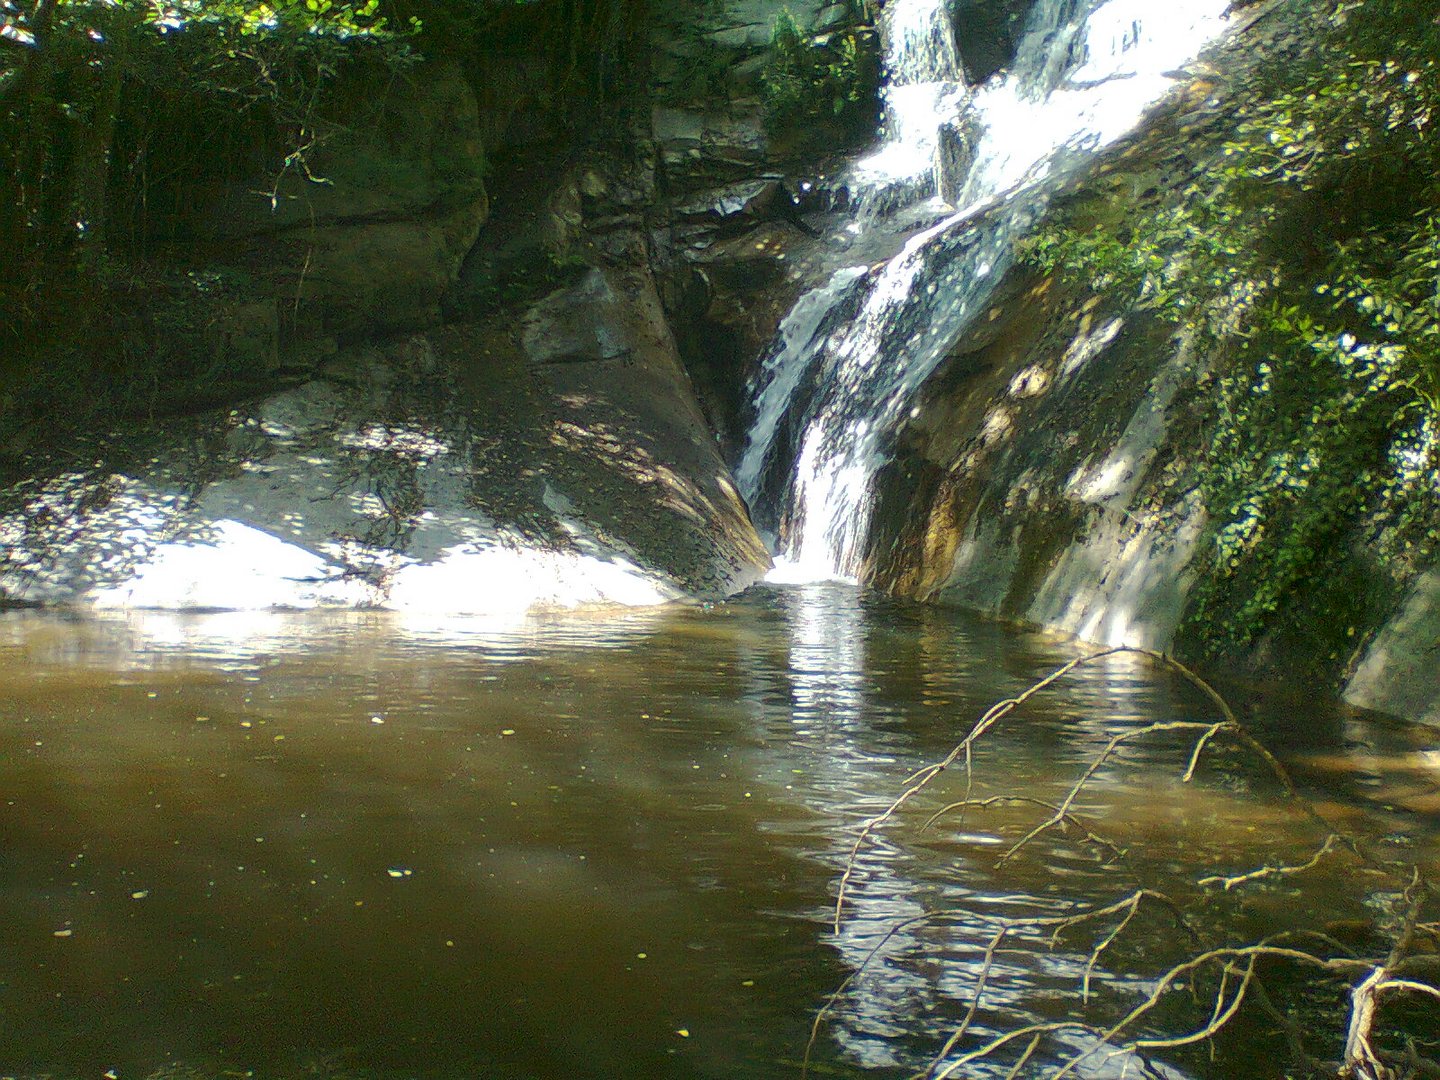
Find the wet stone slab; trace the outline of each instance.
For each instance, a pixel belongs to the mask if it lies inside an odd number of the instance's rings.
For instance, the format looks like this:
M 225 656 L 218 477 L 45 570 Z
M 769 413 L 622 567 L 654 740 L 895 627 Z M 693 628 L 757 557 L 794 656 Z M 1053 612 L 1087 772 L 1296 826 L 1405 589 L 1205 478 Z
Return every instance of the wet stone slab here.
M 233 410 L 146 422 L 31 461 L 29 478 L 0 491 L 0 603 L 179 609 L 386 607 L 478 613 L 594 603 L 645 604 L 735 592 L 762 574 L 766 560 L 718 454 L 681 393 L 652 371 L 610 372 L 611 364 L 584 364 L 558 381 L 517 364 L 473 335 L 449 331 L 350 353 L 312 381 Z M 649 378 L 646 407 L 621 409 L 624 392 Z

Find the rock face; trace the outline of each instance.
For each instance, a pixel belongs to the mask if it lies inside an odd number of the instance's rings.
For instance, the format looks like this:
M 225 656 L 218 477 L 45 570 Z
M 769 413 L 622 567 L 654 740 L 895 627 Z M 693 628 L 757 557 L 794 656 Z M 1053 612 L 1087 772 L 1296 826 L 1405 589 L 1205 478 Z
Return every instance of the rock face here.
M 899 455 L 882 480 L 876 570 L 891 589 L 1063 630 L 1100 643 L 1170 647 L 1185 608 L 1188 574 L 1204 520 L 1201 508 L 1189 497 L 1167 502 L 1164 450 L 1176 433 L 1177 397 L 1194 379 L 1198 361 L 1185 343 L 1084 299 L 1056 294 L 1053 283 L 1016 276 L 980 320 L 983 331 L 961 342 L 929 390 Z
M 218 194 L 206 211 L 200 255 L 246 288 L 228 291 L 207 343 L 270 384 L 244 407 L 152 420 L 25 463 L 30 479 L 0 491 L 0 603 L 186 608 L 363 606 L 476 614 L 595 602 L 628 604 L 726 596 L 757 580 L 769 565 L 704 413 L 722 430 L 742 373 L 784 309 L 785 252 L 808 241 L 769 149 L 758 88 L 778 3 L 697 3 L 675 17 L 686 33 L 660 39 L 653 106 L 622 108 L 606 130 L 569 147 L 549 147 L 545 130 L 526 120 L 543 94 L 520 64 L 510 91 L 474 90 L 457 66 L 437 62 L 405 74 L 379 102 L 355 101 L 356 113 L 273 188 L 241 184 Z M 725 94 L 679 92 L 665 80 L 688 76 L 695 60 L 728 74 Z M 841 23 L 842 4 L 800 12 L 808 33 Z M 487 151 L 504 156 L 493 206 L 485 181 Z M 682 327 L 686 368 L 666 316 Z M 708 400 L 702 412 L 690 372 Z
M 1205 503 L 1206 411 L 1218 385 L 1248 363 L 1233 346 L 1177 329 L 1134 293 L 1098 288 L 1021 267 L 1012 271 L 927 383 L 879 481 L 868 568 L 870 580 L 895 592 L 1063 630 L 1096 643 L 1141 645 L 1319 686 L 1329 685 L 1354 704 L 1440 725 L 1440 570 L 1399 560 L 1383 566 L 1372 549 L 1379 526 L 1362 511 L 1333 509 L 1343 522 L 1326 557 L 1344 573 L 1303 577 L 1287 589 L 1288 611 L 1226 649 L 1227 624 L 1196 606 L 1197 585 L 1215 566 L 1215 538 Z M 1207 145 L 1217 146 L 1235 119 L 1204 77 L 1152 114 L 1149 123 L 1083 178 L 1086 220 L 1115 221 L 1163 207 L 1167 192 L 1187 183 Z
M 440 301 L 487 216 L 484 155 L 476 97 L 456 64 L 431 62 L 382 82 L 384 92 L 374 97 L 375 75 L 358 71 L 335 91 L 337 118 L 322 131 L 314 149 L 275 178 L 250 178 L 221 192 L 203 214 L 202 240 L 197 250 L 216 268 L 244 276 L 256 303 L 273 305 L 291 338 L 353 339 L 367 334 L 420 328 L 438 322 Z
M 1019 275 L 981 321 L 985 330 L 958 346 L 944 371 L 935 377 L 881 482 L 872 555 L 872 580 L 895 592 L 1061 630 L 1096 643 L 1137 645 L 1185 654 L 1193 650 L 1186 636 L 1192 586 L 1206 557 L 1206 511 L 1190 470 L 1200 449 L 1195 442 L 1204 374 L 1216 361 L 1144 313 L 1105 306 L 1096 297 L 1063 293 L 1052 281 Z M 1440 571 L 1421 574 L 1398 605 L 1381 612 L 1376 632 L 1342 663 L 1336 689 L 1353 704 L 1440 726 Z M 1324 685 L 1324 658 L 1292 640 L 1267 637 L 1242 662 L 1266 672 Z M 1338 581 L 1303 582 L 1296 605 L 1338 589 Z
M 0 389 L 0 471 L 14 471 L 19 457 L 51 436 L 53 395 L 72 398 L 60 428 L 124 416 L 189 412 L 261 393 L 355 341 L 437 325 L 441 302 L 488 213 L 487 162 L 475 92 L 456 63 L 444 61 L 413 62 L 399 71 L 354 57 L 347 65 L 325 73 L 314 113 L 293 129 L 261 108 L 219 139 L 213 154 L 185 149 L 178 135 L 156 136 L 157 143 L 178 142 L 156 160 L 141 155 L 124 167 L 136 176 L 154 171 L 154 209 L 139 215 L 131 238 L 111 244 L 103 274 L 40 318 L 51 325 L 22 330 L 0 363 L 11 382 Z
M 1432 570 L 1419 578 L 1397 615 L 1385 625 L 1366 652 L 1346 688 L 1346 699 L 1357 705 L 1414 718 L 1440 727 L 1440 570 Z
M 795 30 L 797 50 L 838 65 L 844 59 L 825 50 L 839 38 L 854 34 L 857 56 L 874 43 L 865 6 L 845 0 L 681 0 L 655 13 L 651 37 L 653 48 L 648 94 L 651 105 L 650 122 L 667 191 L 677 194 L 750 178 L 783 162 L 793 167 L 812 168 L 816 160 L 852 148 L 832 137 L 830 146 L 807 147 L 800 157 L 790 157 L 786 141 L 784 117 L 768 114 L 767 79 L 785 59 L 775 43 L 776 29 L 783 23 Z M 850 74 L 861 79 L 875 78 L 864 61 L 853 66 Z M 825 93 L 824 73 L 804 73 L 815 80 L 814 91 Z M 833 136 L 823 121 L 812 125 Z M 874 85 L 863 86 L 873 97 Z
M 528 315 L 523 346 L 500 328 L 458 327 L 340 354 L 313 380 L 240 409 L 147 425 L 83 448 L 83 468 L 71 456 L 34 466 L 35 477 L 0 493 L 0 602 L 122 607 L 249 609 L 372 606 L 435 613 L 493 613 L 597 602 L 631 604 L 728 595 L 757 579 L 769 563 L 681 375 L 653 288 L 598 271 L 583 286 L 542 299 Z M 605 318 L 619 324 L 626 348 L 575 351 L 575 314 L 602 296 Z
M 817 177 L 872 133 L 835 130 L 823 123 L 802 125 L 805 131 L 776 134 L 765 109 L 764 74 L 776 58 L 772 44 L 778 19 L 788 16 L 809 48 L 851 33 L 873 47 L 873 32 L 862 25 L 862 8 L 845 0 L 719 0 L 684 0 L 657 13 L 644 145 L 654 148 L 655 191 L 644 207 L 649 229 L 650 261 L 685 364 L 711 426 L 732 458 L 743 438 L 745 382 L 781 320 L 805 286 L 805 264 L 819 248 L 805 219 L 825 206 L 807 204 L 806 194 L 818 190 Z

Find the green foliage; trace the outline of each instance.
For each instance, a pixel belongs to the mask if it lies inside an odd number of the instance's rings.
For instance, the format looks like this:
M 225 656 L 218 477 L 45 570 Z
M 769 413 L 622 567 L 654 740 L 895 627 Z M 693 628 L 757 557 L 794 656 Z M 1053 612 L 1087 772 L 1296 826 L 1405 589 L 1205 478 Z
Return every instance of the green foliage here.
M 1397 379 L 1414 394 L 1430 416 L 1440 416 L 1440 217 L 1428 207 L 1398 228 L 1369 232 L 1351 243 L 1340 246 L 1331 278 L 1316 287 L 1317 294 L 1333 296 L 1337 310 L 1357 318 L 1369 338 L 1386 343 L 1382 348 L 1391 359 Z
M 776 16 L 769 61 L 761 77 L 768 125 L 774 135 L 792 134 L 816 123 L 848 131 L 868 124 L 873 117 L 878 79 L 873 54 L 854 28 L 820 38 L 803 37 L 788 9 Z
M 1355 522 L 1370 514 L 1390 523 L 1389 540 L 1370 549 L 1380 559 L 1395 557 L 1406 543 L 1435 541 L 1399 518 L 1402 508 L 1419 506 L 1425 494 L 1416 458 L 1428 436 L 1422 426 L 1406 419 L 1421 415 L 1401 378 L 1402 358 L 1396 349 L 1361 342 L 1346 333 L 1337 334 L 1295 306 L 1271 301 L 1254 314 L 1234 365 L 1212 386 L 1208 456 L 1201 474 L 1201 490 L 1212 518 L 1213 564 L 1196 590 L 1192 621 L 1213 637 L 1212 652 L 1245 647 L 1272 626 L 1309 582 L 1321 580 L 1333 593 L 1351 560 L 1348 543 Z M 1351 599 L 1363 609 L 1389 589 L 1385 577 L 1373 575 L 1375 591 L 1363 586 Z M 1311 627 L 1312 635 L 1338 631 L 1352 635 L 1360 613 L 1349 610 L 1334 625 Z M 1328 642 L 1334 663 L 1343 660 L 1344 640 Z
M 1295 0 L 1282 15 L 1305 27 L 1314 43 L 1300 59 L 1282 51 L 1237 76 L 1238 122 L 1181 187 L 1161 203 L 1098 225 L 1075 210 L 1051 223 L 1028 246 L 1032 262 L 1099 290 L 1125 296 L 1183 328 L 1213 354 L 1229 358 L 1209 384 L 1197 480 L 1209 515 L 1211 558 L 1193 592 L 1188 631 L 1212 655 L 1243 651 L 1271 632 L 1302 633 L 1294 600 L 1316 579 L 1349 599 L 1303 633 L 1339 635 L 1320 644 L 1338 668 L 1386 594 L 1440 548 L 1440 220 L 1440 152 L 1432 126 L 1440 113 L 1440 32 L 1429 0 L 1369 0 L 1318 7 Z
M 14 91 L 2 101 L 8 120 L 29 125 L 29 137 L 11 147 L 13 157 L 4 163 L 19 183 L 6 185 L 34 245 L 53 249 L 85 239 L 83 235 L 64 236 L 43 218 L 68 218 L 75 202 L 85 200 L 78 174 L 90 163 L 104 170 L 105 201 L 147 201 L 148 190 L 125 190 L 137 171 L 127 175 L 117 167 L 139 155 L 149 177 L 183 170 L 164 157 L 182 150 L 171 112 L 205 119 L 208 134 L 233 134 L 239 122 L 269 129 L 288 144 L 275 160 L 302 164 L 317 112 L 341 67 L 357 58 L 402 59 L 408 51 L 405 34 L 396 33 L 379 10 L 379 0 L 217 0 L 181 5 L 123 0 L 116 3 L 63 0 L 53 8 L 45 30 L 35 27 L 36 47 L 10 74 Z M 109 136 L 95 148 L 96 163 L 76 161 L 86 129 L 99 127 Z M 109 207 L 97 204 L 77 207 L 82 213 L 68 224 L 83 234 L 86 214 L 99 220 Z M 207 149 L 213 159 L 227 156 L 213 141 Z
M 651 0 L 381 0 L 388 8 L 421 18 L 426 29 L 421 41 L 427 53 L 449 55 L 475 64 L 477 79 L 484 81 L 487 58 L 524 56 L 546 71 L 549 84 L 544 93 L 548 96 L 531 107 L 556 109 L 567 126 L 583 129 L 598 117 L 606 116 L 615 102 L 634 85 L 645 68 L 647 41 L 653 18 Z

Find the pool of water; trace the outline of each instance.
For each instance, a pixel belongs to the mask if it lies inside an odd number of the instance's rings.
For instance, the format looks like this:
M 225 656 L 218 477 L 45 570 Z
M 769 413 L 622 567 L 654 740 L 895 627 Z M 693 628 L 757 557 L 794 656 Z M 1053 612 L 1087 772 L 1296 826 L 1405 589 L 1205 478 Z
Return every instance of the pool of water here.
M 97 620 L 14 612 L 0 618 L 0 1074 L 138 1078 L 154 1075 L 696 1078 L 797 1076 L 813 1017 L 833 989 L 863 966 L 820 1030 L 812 1076 L 899 1076 L 925 1064 L 966 1009 L 996 917 L 1053 913 L 1122 896 L 1138 877 L 1155 887 L 1307 856 L 1325 835 L 1234 748 L 1216 744 L 1191 784 L 1180 783 L 1188 746 L 1178 735 L 1134 742 L 1103 768 L 1077 807 L 1131 849 L 1123 864 L 1075 839 L 1048 834 L 997 870 L 996 857 L 1037 819 L 1035 809 L 1011 805 L 919 825 L 964 788 L 963 775 L 947 774 L 861 849 L 840 933 L 829 925 L 837 882 L 862 822 L 883 809 L 915 769 L 943 755 L 985 709 L 1083 651 L 1065 640 L 827 585 L 760 589 L 724 606 L 537 617 L 518 624 L 414 622 L 392 614 L 141 614 Z M 1430 868 L 1440 847 L 1440 735 L 1241 687 L 1235 701 L 1333 821 Z M 1143 660 L 1123 655 L 1084 668 L 1017 711 L 986 737 L 975 758 L 975 794 L 1060 795 L 1113 732 L 1163 719 L 1209 719 L 1201 696 Z M 1060 1014 L 1078 995 L 1086 950 L 1024 934 L 994 962 L 976 1030 L 988 1034 Z M 1341 857 L 1247 895 L 1234 934 L 1256 934 L 1288 917 L 1347 926 L 1375 915 L 1357 891 L 1355 866 Z M 1118 999 L 1140 986 L 1132 971 L 1178 932 L 1154 919 L 1106 956 L 1096 983 Z M 1175 1067 L 1192 1076 L 1277 1076 L 1242 1039 Z M 1124 1063 L 1095 1061 L 1077 1075 L 1117 1076 Z M 947 917 L 896 926 L 927 911 Z

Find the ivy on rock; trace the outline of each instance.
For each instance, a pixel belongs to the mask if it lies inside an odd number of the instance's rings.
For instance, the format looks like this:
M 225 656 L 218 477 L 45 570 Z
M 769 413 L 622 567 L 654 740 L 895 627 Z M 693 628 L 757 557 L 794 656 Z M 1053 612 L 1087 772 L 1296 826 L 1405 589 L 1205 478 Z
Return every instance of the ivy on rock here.
M 1327 657 L 1328 675 L 1339 673 L 1399 588 L 1440 549 L 1440 218 L 1440 153 L 1434 129 L 1440 108 L 1440 33 L 1431 4 L 1418 0 L 1315 5 L 1292 0 L 1267 15 L 1273 38 L 1256 63 L 1233 73 L 1223 92 L 1234 120 L 1175 189 L 1140 211 L 1077 205 L 1056 215 L 1029 243 L 1032 262 L 1175 323 L 1217 361 L 1197 389 L 1204 430 L 1193 472 L 1209 517 L 1208 542 L 1183 633 L 1211 657 L 1248 655 L 1259 645 L 1305 636 L 1307 653 Z

